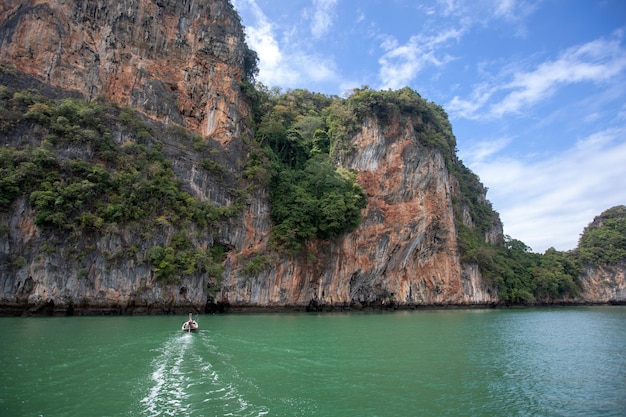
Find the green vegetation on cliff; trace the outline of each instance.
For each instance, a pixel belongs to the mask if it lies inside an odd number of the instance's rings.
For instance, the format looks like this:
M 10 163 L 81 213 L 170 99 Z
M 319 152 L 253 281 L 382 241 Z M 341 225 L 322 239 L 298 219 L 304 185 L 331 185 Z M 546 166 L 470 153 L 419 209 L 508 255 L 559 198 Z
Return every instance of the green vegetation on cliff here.
M 383 124 L 395 121 L 412 123 L 417 145 L 427 149 L 435 149 L 441 152 L 449 172 L 456 181 L 459 191 L 453 198 L 459 250 L 463 262 L 478 264 L 488 284 L 498 291 L 501 301 L 508 304 L 528 304 L 553 301 L 577 294 L 580 288 L 581 261 L 575 253 L 549 250 L 543 255 L 534 253 L 522 242 L 505 236 L 493 241 L 486 239 L 490 232 L 498 230 L 499 220 L 489 201 L 485 199 L 486 190 L 479 178 L 456 157 L 456 141 L 446 113 L 439 105 L 429 102 L 409 88 L 392 91 L 375 91 L 366 87 L 355 89 L 347 99 L 326 96 L 302 90 L 293 90 L 282 93 L 276 89 L 270 90 L 258 85 L 252 100 L 255 117 L 252 124 L 257 142 L 266 149 L 268 167 L 273 160 L 273 174 L 271 182 L 274 227 L 272 232 L 274 241 L 281 247 L 293 253 L 298 251 L 307 238 L 331 238 L 353 229 L 359 222 L 358 210 L 364 206 L 359 197 L 359 186 L 352 180 L 342 184 L 338 176 L 333 177 L 331 161 L 341 160 L 352 152 L 351 140 L 368 117 L 375 117 Z M 312 181 L 315 177 L 332 179 L 329 184 L 335 184 L 337 190 L 346 190 L 348 198 L 337 198 L 337 192 L 320 187 L 318 182 Z M 464 223 L 465 213 L 469 215 L 471 224 Z M 346 225 L 338 229 L 332 225 Z
M 538 302 L 547 303 L 557 300 L 569 295 L 574 296 L 578 294 L 580 287 L 579 277 L 581 270 L 576 256 L 570 252 L 561 252 L 551 248 L 542 254 L 533 253 L 529 247 L 522 242 L 505 236 L 504 246 L 484 246 L 477 252 L 477 259 L 487 283 L 493 286 L 497 289 L 501 301 L 508 304 L 533 304 Z
M 506 236 L 494 241 L 486 238 L 499 224 L 498 216 L 485 196 L 486 191 L 479 178 L 456 157 L 456 142 L 445 111 L 408 88 L 395 91 L 373 91 L 366 87 L 356 90 L 346 99 L 298 90 L 282 91 L 249 84 L 244 85 L 253 110 L 249 124 L 254 137 L 247 141 L 248 158 L 240 178 L 270 189 L 273 226 L 270 239 L 275 250 L 294 255 L 300 253 L 308 239 L 335 239 L 359 226 L 366 201 L 364 190 L 356 181 L 356 174 L 336 167 L 354 151 L 350 141 L 367 117 L 375 117 L 383 123 L 394 120 L 412 123 L 417 147 L 440 151 L 458 190 L 453 200 L 461 261 L 478 264 L 488 284 L 498 291 L 501 302 L 513 304 L 548 302 L 576 295 L 580 288 L 579 277 L 584 266 L 610 265 L 626 260 L 626 208 L 622 205 L 606 211 L 585 229 L 576 251 L 562 252 L 550 249 L 543 254 L 535 254 L 524 243 Z M 184 276 L 203 272 L 219 278 L 224 247 L 217 242 L 208 247 L 198 244 L 215 231 L 217 225 L 240 212 L 245 191 L 231 189 L 232 205 L 217 208 L 191 195 L 176 178 L 170 159 L 164 155 L 164 139 L 194 151 L 199 166 L 219 178 L 229 172 L 205 140 L 178 127 L 159 130 L 133 110 L 97 100 L 89 102 L 73 98 L 51 99 L 29 90 L 0 87 L 0 133 L 8 140 L 0 150 L 0 211 L 5 211 L 23 196 L 33 209 L 35 223 L 50 236 L 71 236 L 82 236 L 86 239 L 120 233 L 123 228 L 142 230 L 143 237 L 168 236 L 145 247 L 133 242 L 124 249 L 124 255 L 152 264 L 158 279 L 173 282 Z M 265 255 L 258 256 L 258 265 L 252 263 L 246 268 L 253 270 L 268 262 Z M 43 248 L 48 252 L 55 252 L 53 238 Z M 11 265 L 23 264 L 23 259 L 15 259 Z
M 161 246 L 143 248 L 145 254 L 136 246 L 127 248 L 126 254 L 154 262 L 156 276 L 164 280 L 174 281 L 185 275 L 207 272 L 214 277 L 220 277 L 222 255 L 213 248 L 204 249 L 194 244 L 193 230 L 209 232 L 213 223 L 236 212 L 237 206 L 227 209 L 217 208 L 202 202 L 183 190 L 162 150 L 163 144 L 157 138 L 150 124 L 143 121 L 135 111 L 96 101 L 90 102 L 71 98 L 52 100 L 33 92 L 2 87 L 0 91 L 0 133 L 16 140 L 15 146 L 0 147 L 0 210 L 5 211 L 21 195 L 27 196 L 35 214 L 35 223 L 53 236 L 82 236 L 86 238 L 120 232 L 120 228 L 135 224 L 147 234 L 156 229 L 179 230 L 175 238 Z M 171 131 L 166 134 L 180 136 L 181 132 Z M 21 132 L 27 132 L 28 137 L 20 137 Z
M 277 90 L 270 90 L 258 85 L 253 98 L 254 119 L 253 124 L 256 142 L 264 153 L 265 171 L 270 172 L 269 184 L 271 195 L 273 225 L 271 239 L 275 249 L 291 254 L 299 253 L 307 239 L 333 239 L 355 229 L 361 222 L 360 210 L 366 206 L 366 195 L 356 180 L 356 175 L 335 167 L 332 162 L 332 151 L 337 129 L 344 129 L 345 125 L 332 122 L 339 112 L 337 104 L 343 102 L 336 97 L 329 97 L 304 90 L 294 90 L 282 94 Z
M 467 261 L 477 261 L 475 253 L 484 243 L 486 233 L 498 222 L 498 217 L 488 201 L 481 198 L 485 190 L 479 179 L 456 158 L 456 142 L 447 115 L 441 106 L 426 100 L 409 88 L 392 91 L 374 91 L 367 87 L 353 90 L 347 99 L 301 90 L 282 91 L 258 85 L 253 89 L 247 84 L 246 93 L 251 100 L 253 111 L 252 126 L 257 144 L 265 150 L 265 158 L 257 158 L 265 173 L 270 171 L 274 227 L 271 235 L 278 247 L 296 253 L 307 238 L 333 238 L 354 229 L 360 222 L 360 210 L 366 205 L 362 189 L 356 184 L 354 175 L 336 169 L 332 166 L 353 152 L 351 141 L 367 117 L 375 117 L 384 124 L 395 120 L 412 123 L 418 145 L 439 150 L 445 159 L 447 168 L 457 179 L 461 191 L 454 201 L 461 252 Z M 462 223 L 462 210 L 468 210 L 476 226 L 470 228 Z
M 523 242 L 506 238 L 504 247 L 482 248 L 478 255 L 480 266 L 489 282 L 498 289 L 500 298 L 504 303 L 519 304 L 541 302 L 549 302 L 561 299 L 565 296 L 576 296 L 580 290 L 580 277 L 586 267 L 613 266 L 626 261 L 626 206 L 621 205 L 608 209 L 598 216 L 584 229 L 576 249 L 564 252 L 550 248 L 543 254 L 532 253 Z
M 626 260 L 626 206 L 622 205 L 608 209 L 595 218 L 584 230 L 580 238 L 577 251 L 579 259 L 583 264 L 592 266 L 607 265 L 613 265 Z

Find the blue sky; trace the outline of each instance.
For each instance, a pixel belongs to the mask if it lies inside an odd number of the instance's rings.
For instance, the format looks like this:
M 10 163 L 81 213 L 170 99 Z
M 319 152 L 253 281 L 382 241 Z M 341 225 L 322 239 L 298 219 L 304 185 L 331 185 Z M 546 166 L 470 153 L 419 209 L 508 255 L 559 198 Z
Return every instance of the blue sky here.
M 260 56 L 258 80 L 269 87 L 298 88 L 342 96 L 350 89 L 366 85 L 375 89 L 395 89 L 409 86 L 427 99 L 443 106 L 450 118 L 458 144 L 458 154 L 489 189 L 487 197 L 501 216 L 505 233 L 541 253 L 551 246 L 561 251 L 575 248 L 583 228 L 605 209 L 626 202 L 626 2 L 622 0 L 312 0 L 232 0 L 246 28 L 247 42 Z

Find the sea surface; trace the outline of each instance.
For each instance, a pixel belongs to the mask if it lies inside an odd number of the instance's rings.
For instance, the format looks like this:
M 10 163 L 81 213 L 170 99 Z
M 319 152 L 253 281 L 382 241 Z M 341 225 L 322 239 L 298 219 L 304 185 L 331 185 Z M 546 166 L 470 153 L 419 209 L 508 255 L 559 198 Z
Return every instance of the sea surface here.
M 0 318 L 0 417 L 128 416 L 466 416 L 626 416 L 626 306 L 499 310 L 440 310 L 364 313 L 199 315 L 200 331 L 189 334 L 179 330 L 185 316 L 22 318 Z

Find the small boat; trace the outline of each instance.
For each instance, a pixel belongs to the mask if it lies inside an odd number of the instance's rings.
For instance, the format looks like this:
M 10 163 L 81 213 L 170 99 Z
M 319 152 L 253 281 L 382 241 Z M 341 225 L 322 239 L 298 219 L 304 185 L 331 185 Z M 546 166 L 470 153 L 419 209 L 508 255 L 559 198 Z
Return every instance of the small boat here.
M 198 325 L 197 321 L 192 319 L 192 313 L 189 313 L 189 317 L 187 321 L 185 321 L 182 325 L 182 330 L 186 332 L 189 332 L 194 331 L 198 329 Z

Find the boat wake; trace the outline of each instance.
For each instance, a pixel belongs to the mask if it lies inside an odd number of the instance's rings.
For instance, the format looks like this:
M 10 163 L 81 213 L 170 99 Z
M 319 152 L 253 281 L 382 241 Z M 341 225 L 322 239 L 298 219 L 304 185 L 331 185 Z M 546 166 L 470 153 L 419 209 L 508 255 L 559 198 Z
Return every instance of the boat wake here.
M 196 335 L 186 333 L 175 337 L 165 342 L 158 355 L 153 362 L 153 371 L 150 377 L 151 388 L 141 401 L 144 416 L 193 416 L 216 415 L 242 417 L 265 416 L 269 411 L 264 407 L 255 407 L 248 403 L 232 382 L 223 381 L 214 367 L 205 357 L 211 354 L 210 346 L 203 346 L 203 338 Z

